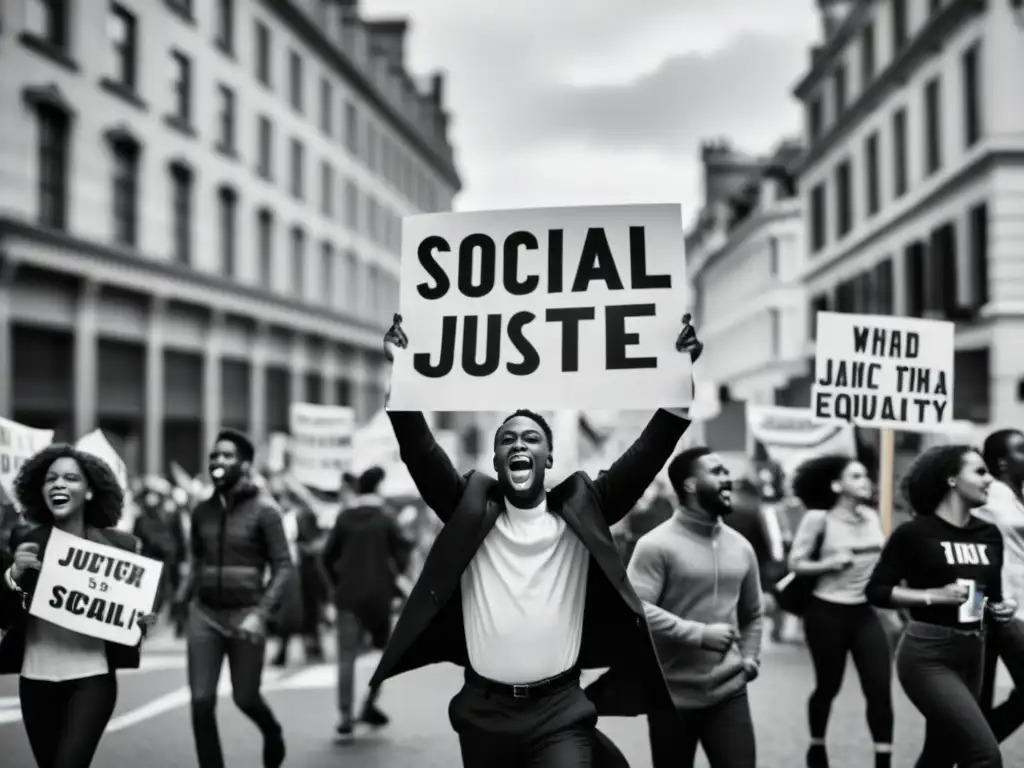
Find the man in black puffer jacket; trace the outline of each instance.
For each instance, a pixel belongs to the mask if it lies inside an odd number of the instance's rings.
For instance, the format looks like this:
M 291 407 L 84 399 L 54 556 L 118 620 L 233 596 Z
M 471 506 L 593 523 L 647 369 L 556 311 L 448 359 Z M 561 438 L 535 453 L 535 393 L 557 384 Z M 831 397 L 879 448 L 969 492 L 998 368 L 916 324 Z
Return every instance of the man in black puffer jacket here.
M 217 437 L 209 459 L 209 471 L 215 487 L 214 496 L 198 505 L 192 515 L 190 542 L 192 568 L 179 593 L 179 601 L 191 600 L 188 622 L 188 674 L 192 700 L 192 720 L 199 768 L 223 768 L 224 764 L 215 713 L 218 682 L 225 657 L 229 661 L 234 703 L 258 726 L 264 738 L 263 761 L 266 768 L 278 768 L 284 762 L 285 748 L 281 727 L 259 691 L 265 653 L 266 621 L 280 600 L 293 566 L 279 510 L 270 496 L 253 485 L 250 473 L 255 450 L 247 436 L 234 430 L 223 430 Z M 272 574 L 268 584 L 263 581 L 268 566 Z

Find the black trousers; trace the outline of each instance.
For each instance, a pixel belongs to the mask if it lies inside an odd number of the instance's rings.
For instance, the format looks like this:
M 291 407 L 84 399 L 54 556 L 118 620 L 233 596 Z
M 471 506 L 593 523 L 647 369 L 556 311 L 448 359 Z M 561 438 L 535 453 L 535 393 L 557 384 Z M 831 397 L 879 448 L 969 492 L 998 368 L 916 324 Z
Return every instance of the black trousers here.
M 997 740 L 1001 743 L 1024 725 L 1024 621 L 1014 618 L 1006 626 L 991 628 L 987 634 L 984 678 L 980 700 L 982 708 Z M 999 659 L 1004 662 L 1014 681 L 1014 688 L 1002 703 L 995 705 L 995 681 Z
M 702 747 L 711 768 L 756 768 L 756 742 L 747 693 L 745 687 L 740 693 L 706 708 L 680 710 L 676 713 L 663 713 L 647 715 L 653 768 L 693 768 L 698 744 Z
M 466 684 L 449 704 L 449 719 L 459 738 L 464 768 L 594 768 L 593 753 L 597 715 L 593 704 L 586 696 L 577 681 L 547 695 L 535 698 L 516 699 L 508 695 L 491 691 L 467 676 Z
M 234 704 L 260 729 L 264 739 L 281 737 L 281 728 L 260 691 L 266 643 L 252 641 L 223 632 L 208 621 L 193 606 L 189 615 L 187 650 L 188 676 L 191 693 L 191 714 L 199 768 L 225 768 L 216 716 L 217 690 L 224 659 L 228 660 Z
M 866 702 L 867 722 L 875 744 L 892 744 L 894 721 L 892 701 L 892 666 L 889 640 L 879 617 L 870 604 L 844 605 L 813 598 L 804 615 L 805 638 L 815 671 L 816 686 L 808 702 L 808 713 L 811 739 L 824 739 L 833 703 L 840 690 L 846 669 L 848 657 L 852 657 Z
M 34 757 L 39 768 L 89 768 L 101 738 L 114 710 L 117 696 L 116 675 L 112 672 L 105 675 L 57 682 L 20 679 L 19 691 L 23 722 Z
M 908 624 L 897 650 L 896 665 L 898 677 L 907 696 L 924 717 L 926 722 L 925 742 L 915 768 L 1001 768 L 1003 764 L 997 740 L 986 720 L 978 701 L 982 682 L 984 657 L 984 636 L 978 632 L 964 632 L 944 627 L 912 621 Z

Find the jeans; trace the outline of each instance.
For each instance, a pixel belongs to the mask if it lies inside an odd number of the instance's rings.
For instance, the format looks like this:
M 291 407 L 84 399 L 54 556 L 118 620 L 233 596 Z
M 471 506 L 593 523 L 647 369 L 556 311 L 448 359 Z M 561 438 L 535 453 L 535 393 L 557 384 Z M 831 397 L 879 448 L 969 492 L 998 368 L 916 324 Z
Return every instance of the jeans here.
M 349 719 L 352 715 L 355 695 L 354 684 L 356 662 L 362 649 L 366 631 L 356 614 L 350 611 L 337 611 L 336 618 L 337 660 L 338 670 L 338 708 L 343 721 Z M 379 689 L 371 689 L 364 706 L 373 706 L 378 696 Z
M 836 604 L 813 598 L 804 615 L 805 637 L 815 670 L 816 686 L 807 704 L 811 739 L 824 739 L 833 702 L 842 685 L 848 656 L 852 656 L 866 702 L 867 721 L 874 743 L 886 745 L 892 744 L 894 725 L 891 689 L 892 675 L 890 644 L 880 619 L 873 608 L 867 604 L 853 605 Z
M 19 688 L 23 722 L 38 768 L 89 768 L 100 740 L 114 710 L 117 696 L 116 675 L 112 672 L 105 675 L 55 682 L 21 678 Z
M 662 713 L 647 715 L 653 768 L 693 768 L 698 744 L 702 747 L 711 768 L 756 768 L 756 742 L 747 693 L 744 688 L 740 693 L 706 708 L 680 710 L 676 713 Z
M 189 615 L 187 656 L 189 685 L 191 690 L 191 715 L 199 768 L 225 768 L 216 717 L 217 691 L 221 670 L 226 657 L 229 665 L 233 699 L 236 705 L 260 730 L 265 740 L 281 738 L 281 728 L 260 691 L 264 659 L 265 643 L 227 634 L 212 624 L 193 606 Z
M 982 680 L 984 652 L 984 636 L 981 632 L 960 630 L 912 621 L 907 627 L 897 649 L 896 660 L 897 674 L 905 693 L 926 720 L 926 733 L 924 746 L 915 768 L 1001 768 L 1003 764 L 997 740 L 986 720 L 978 701 Z

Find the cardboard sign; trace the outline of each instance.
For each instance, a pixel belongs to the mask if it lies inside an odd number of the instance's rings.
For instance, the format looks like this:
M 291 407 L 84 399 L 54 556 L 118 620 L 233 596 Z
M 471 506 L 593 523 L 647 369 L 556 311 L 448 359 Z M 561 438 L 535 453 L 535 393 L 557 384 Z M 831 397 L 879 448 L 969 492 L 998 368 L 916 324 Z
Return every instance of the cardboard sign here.
M 525 405 L 539 410 L 636 409 L 688 406 L 693 398 L 689 356 L 674 349 L 687 299 L 683 237 L 679 205 L 639 205 L 635 206 L 563 208 L 420 215 L 403 219 L 400 305 L 409 346 L 393 366 L 389 409 L 401 410 L 454 411 L 504 410 Z
M 329 406 L 306 403 L 291 403 L 290 420 L 289 470 L 300 484 L 323 491 L 336 491 L 341 488 L 343 472 L 350 467 L 352 459 L 352 442 L 355 429 L 355 411 L 348 406 Z
M 13 491 L 13 483 L 23 462 L 52 443 L 54 434 L 53 430 L 41 430 L 26 426 L 0 417 L 0 492 L 0 499 L 5 498 L 16 504 Z
M 111 469 L 123 491 L 128 489 L 128 471 L 125 463 L 101 430 L 96 429 L 79 439 L 76 445 L 77 449 L 100 459 Z
M 862 427 L 924 432 L 939 431 L 952 420 L 954 364 L 954 325 L 950 322 L 877 315 L 860 315 L 820 312 L 817 316 L 817 337 L 814 381 L 812 387 L 811 406 L 816 419 L 824 421 L 843 421 Z
M 128 646 L 135 646 L 141 640 L 141 630 L 137 622 L 139 616 L 151 612 L 160 583 L 163 563 L 114 547 L 74 536 L 54 528 L 51 533 L 29 611 L 32 615 L 77 633 Z
M 750 437 L 762 444 L 771 460 L 779 464 L 787 476 L 791 475 L 800 464 L 816 455 L 837 454 L 856 457 L 856 440 L 853 427 L 848 424 L 820 423 L 810 409 L 748 404 L 746 406 L 746 419 Z

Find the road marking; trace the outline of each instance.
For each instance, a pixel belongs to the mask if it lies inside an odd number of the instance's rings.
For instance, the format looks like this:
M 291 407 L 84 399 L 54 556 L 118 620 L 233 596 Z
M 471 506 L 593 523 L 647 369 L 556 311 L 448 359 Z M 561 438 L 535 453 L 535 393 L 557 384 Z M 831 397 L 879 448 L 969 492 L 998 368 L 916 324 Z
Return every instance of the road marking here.
M 333 689 L 337 684 L 337 667 L 335 663 L 322 663 L 307 667 L 294 674 L 283 677 L 273 684 L 266 686 L 266 692 L 281 691 Z M 359 657 L 356 664 L 357 676 L 357 686 L 367 683 L 380 658 L 380 653 L 376 652 Z

